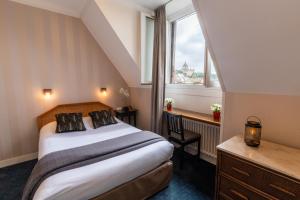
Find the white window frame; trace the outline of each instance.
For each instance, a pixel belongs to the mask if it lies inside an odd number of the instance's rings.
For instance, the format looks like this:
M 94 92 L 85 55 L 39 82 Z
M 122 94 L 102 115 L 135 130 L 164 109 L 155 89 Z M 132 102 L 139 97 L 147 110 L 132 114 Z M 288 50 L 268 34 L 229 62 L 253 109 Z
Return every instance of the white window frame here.
M 172 75 L 174 66 L 173 67 L 174 62 L 175 50 L 174 46 L 175 40 L 172 36 L 176 36 L 176 26 L 175 28 L 173 27 L 175 22 L 177 21 L 194 14 L 196 14 L 195 8 L 189 7 L 185 9 L 180 11 L 179 12 L 174 14 L 168 18 L 169 28 L 170 32 L 168 34 L 168 40 L 170 44 L 168 47 L 170 49 L 169 56 L 169 64 L 166 66 L 169 68 L 169 72 L 165 75 L 167 75 L 166 80 L 170 80 L 167 82 L 167 86 L 169 87 L 188 88 L 186 87 L 201 88 L 210 88 L 215 89 L 213 88 L 219 89 L 220 85 L 214 81 L 210 81 L 211 70 L 211 66 L 208 62 L 208 50 L 207 45 L 205 45 L 204 66 L 204 83 L 202 84 L 195 84 L 173 83 L 173 79 Z
M 143 85 L 152 85 L 152 81 L 145 81 L 146 77 L 145 79 L 146 60 L 145 54 L 146 48 L 145 44 L 146 38 L 146 18 L 150 18 L 154 20 L 154 16 L 148 13 L 145 13 L 141 12 L 140 15 L 140 32 L 141 42 L 140 46 L 141 50 L 141 58 L 140 62 L 141 70 L 141 75 L 140 84 Z
M 209 88 L 210 87 L 221 88 L 221 86 L 219 78 L 218 79 L 218 81 L 215 81 L 211 80 L 211 68 L 212 66 L 210 62 L 209 61 L 208 57 L 209 51 L 206 45 L 206 60 L 207 58 L 206 64 L 207 68 L 206 71 L 207 69 L 206 77 L 207 75 L 206 80 L 206 82 Z M 211 61 L 213 62 L 211 54 L 210 53 Z M 215 64 L 213 65 L 216 67 Z M 216 70 L 218 69 L 214 69 Z M 218 74 L 216 75 L 218 76 Z

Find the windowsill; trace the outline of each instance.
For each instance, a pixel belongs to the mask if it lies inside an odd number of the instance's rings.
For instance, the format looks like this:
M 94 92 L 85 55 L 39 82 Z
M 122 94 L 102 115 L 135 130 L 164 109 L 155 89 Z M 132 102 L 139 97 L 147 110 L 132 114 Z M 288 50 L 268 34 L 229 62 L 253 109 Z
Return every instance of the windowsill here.
M 152 83 L 140 83 L 138 87 L 141 88 L 148 88 L 146 89 L 152 88 Z
M 205 87 L 204 85 L 196 84 L 174 84 L 168 83 L 167 85 L 166 83 L 166 88 L 170 88 L 183 89 L 200 89 L 215 90 L 221 90 L 221 88 L 219 87 Z
M 166 89 L 184 89 L 195 90 L 196 93 L 199 93 L 199 91 L 214 91 L 218 92 L 223 90 L 219 87 L 205 87 L 204 85 L 188 84 L 171 84 L 167 83 L 169 84 L 165 84 Z M 140 83 L 140 87 L 143 88 L 150 88 L 152 87 L 152 83 Z
M 218 126 L 222 125 L 221 124 L 220 121 L 216 121 L 214 120 L 212 115 L 205 114 L 203 113 L 195 112 L 187 110 L 180 109 L 176 108 L 172 108 L 174 109 L 169 113 L 180 115 L 181 115 L 185 118 L 190 119 L 196 121 L 202 122 L 213 125 Z M 169 111 L 164 110 L 166 111 L 164 112 L 169 112 Z
M 152 83 L 140 83 L 140 85 L 152 85 Z

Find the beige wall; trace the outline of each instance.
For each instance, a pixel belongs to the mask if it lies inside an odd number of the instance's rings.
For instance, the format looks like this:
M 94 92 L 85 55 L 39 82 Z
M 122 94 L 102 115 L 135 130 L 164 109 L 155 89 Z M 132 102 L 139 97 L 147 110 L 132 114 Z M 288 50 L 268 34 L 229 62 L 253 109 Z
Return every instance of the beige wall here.
M 133 107 L 138 109 L 137 124 L 140 129 L 146 130 L 150 130 L 151 124 L 151 89 L 150 87 L 144 88 L 138 88 L 131 87 L 130 90 L 131 100 L 131 104 Z
M 127 88 L 126 84 L 119 73 L 111 63 L 85 27 L 79 19 L 74 18 L 19 4 L 8 1 L 0 1 L 0 98 L 0 108 L 1 112 L 0 119 L 0 160 L 6 159 L 38 151 L 37 150 L 38 134 L 35 121 L 38 115 L 58 104 L 65 103 L 92 101 L 101 101 L 113 107 L 120 106 L 128 104 L 127 100 L 121 97 L 118 92 L 121 87 Z M 50 100 L 46 100 L 42 94 L 42 88 L 51 88 L 55 91 Z M 108 96 L 105 98 L 99 94 L 99 87 L 108 87 Z
M 225 95 L 225 117 L 223 122 L 224 126 L 223 129 L 223 140 L 228 139 L 234 135 L 244 133 L 244 126 L 247 116 L 254 115 L 261 118 L 263 126 L 262 133 L 262 137 L 267 140 L 273 141 L 279 143 L 300 148 L 300 96 L 288 96 L 272 95 L 252 94 L 227 93 Z

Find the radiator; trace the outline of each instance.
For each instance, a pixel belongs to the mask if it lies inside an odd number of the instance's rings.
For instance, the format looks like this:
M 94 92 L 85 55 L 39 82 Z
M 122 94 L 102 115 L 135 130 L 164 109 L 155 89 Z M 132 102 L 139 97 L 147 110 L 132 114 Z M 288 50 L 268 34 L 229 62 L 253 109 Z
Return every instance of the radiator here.
M 192 131 L 201 135 L 201 153 L 200 157 L 205 160 L 214 164 L 216 163 L 216 159 L 217 155 L 216 147 L 219 143 L 220 137 L 220 127 L 213 125 L 183 118 L 183 123 L 184 129 L 186 129 L 190 131 Z M 197 150 L 197 143 L 191 145 L 189 145 L 186 150 L 196 152 Z

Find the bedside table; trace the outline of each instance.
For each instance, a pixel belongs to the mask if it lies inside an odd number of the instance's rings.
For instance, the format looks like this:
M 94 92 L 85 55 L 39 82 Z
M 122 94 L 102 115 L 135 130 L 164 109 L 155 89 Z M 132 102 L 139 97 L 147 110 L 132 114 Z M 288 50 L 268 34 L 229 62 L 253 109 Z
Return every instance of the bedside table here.
M 126 111 L 124 110 L 116 110 L 114 111 L 117 118 L 123 121 L 124 121 L 124 118 L 127 118 L 128 119 L 128 123 L 131 124 L 131 118 L 133 117 L 134 126 L 136 127 L 136 119 L 137 109 L 131 109 Z

